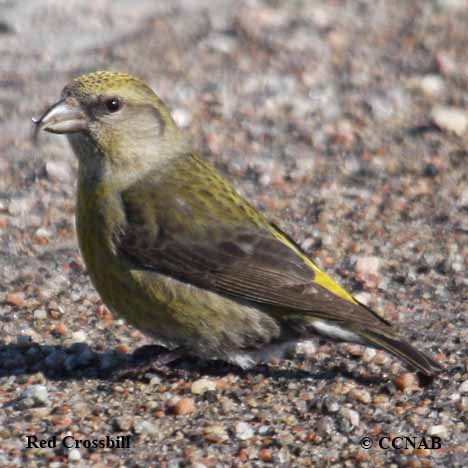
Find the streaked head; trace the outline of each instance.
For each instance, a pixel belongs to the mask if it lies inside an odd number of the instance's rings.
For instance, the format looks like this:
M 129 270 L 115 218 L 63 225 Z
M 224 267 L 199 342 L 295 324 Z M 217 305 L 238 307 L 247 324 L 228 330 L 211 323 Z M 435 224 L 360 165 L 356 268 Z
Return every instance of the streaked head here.
M 78 77 L 64 87 L 59 101 L 52 106 L 38 119 L 32 119 L 36 125 L 36 135 L 39 130 L 60 134 L 67 134 L 74 150 L 81 162 L 91 157 L 95 158 L 99 155 L 110 160 L 115 165 L 123 165 L 138 158 L 147 158 L 148 147 L 152 148 L 156 158 L 159 149 L 163 149 L 169 139 L 173 142 L 179 134 L 177 127 L 165 105 L 149 86 L 138 78 L 126 73 L 99 71 Z M 89 145 L 94 145 L 96 151 L 89 151 Z M 139 150 L 144 147 L 145 151 Z

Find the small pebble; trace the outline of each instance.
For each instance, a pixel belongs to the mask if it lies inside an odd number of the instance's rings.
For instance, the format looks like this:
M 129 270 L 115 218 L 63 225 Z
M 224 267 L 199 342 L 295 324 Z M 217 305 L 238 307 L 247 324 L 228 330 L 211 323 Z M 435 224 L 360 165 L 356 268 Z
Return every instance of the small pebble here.
M 445 84 L 443 78 L 439 75 L 431 74 L 433 75 L 427 75 L 423 77 L 419 80 L 419 86 L 421 90 L 425 95 L 430 97 L 434 97 L 438 96 L 442 94 L 445 88 Z
M 191 392 L 196 395 L 201 395 L 206 392 L 208 391 L 212 391 L 216 390 L 216 383 L 211 380 L 210 380 L 203 378 L 193 382 L 191 386 Z
M 352 389 L 349 393 L 350 396 L 357 401 L 358 401 L 364 404 L 369 404 L 371 401 L 371 397 L 370 393 L 366 390 L 362 389 Z
M 335 413 L 339 411 L 340 407 L 339 403 L 333 398 L 331 397 L 325 397 L 324 402 L 325 407 L 328 413 Z
M 363 274 L 369 274 L 378 275 L 379 271 L 379 267 L 380 261 L 378 257 L 372 256 L 368 256 L 364 257 L 358 257 L 356 264 L 356 272 Z
M 119 432 L 127 432 L 132 428 L 133 424 L 133 418 L 129 416 L 121 416 L 114 419 L 112 424 L 115 430 Z
M 395 378 L 394 381 L 395 384 L 398 389 L 404 391 L 408 391 L 413 390 L 419 388 L 419 382 L 416 373 L 403 373 Z
M 47 161 L 45 167 L 46 172 L 49 179 L 55 181 L 62 182 L 66 182 L 71 180 L 73 176 L 68 163 L 61 161 Z
M 463 394 L 464 393 L 468 393 L 468 379 L 461 384 L 459 388 L 459 392 Z
M 10 201 L 8 208 L 9 213 L 13 216 L 16 216 L 26 214 L 31 211 L 33 206 L 35 202 L 33 198 L 15 198 Z
M 441 106 L 437 106 L 432 109 L 431 113 L 431 117 L 433 121 L 437 126 L 443 130 L 449 131 L 454 133 L 460 137 L 466 130 L 468 125 L 468 118 L 466 112 L 463 110 L 458 108 Z
M 190 112 L 185 109 L 179 108 L 177 108 L 172 111 L 172 116 L 176 122 L 179 127 L 187 127 L 190 125 L 192 118 Z
M 43 320 L 47 318 L 47 312 L 43 309 L 38 309 L 34 311 L 33 316 L 35 320 Z
M 26 407 L 41 406 L 48 406 L 50 403 L 47 386 L 39 384 L 35 384 L 31 385 L 24 390 L 20 397 Z
M 259 451 L 258 455 L 259 459 L 264 462 L 268 463 L 273 461 L 273 457 L 272 450 L 269 448 L 263 448 Z
M 79 331 L 73 333 L 71 337 L 72 341 L 78 343 L 85 342 L 87 338 L 87 334 L 82 330 L 79 330 Z
M 236 437 L 240 440 L 247 440 L 253 437 L 254 436 L 254 432 L 250 425 L 246 422 L 240 421 L 235 426 L 235 431 Z
M 459 206 L 464 208 L 468 207 L 468 187 L 461 192 L 458 202 L 458 204 Z
M 367 363 L 372 361 L 376 356 L 377 354 L 376 350 L 372 348 L 366 347 L 365 349 L 362 357 L 363 361 Z
M 181 398 L 172 408 L 173 413 L 177 415 L 185 415 L 193 413 L 196 409 L 196 406 L 194 400 L 190 398 Z
M 371 301 L 373 296 L 369 293 L 364 291 L 361 291 L 354 295 L 355 298 L 360 302 L 365 305 L 369 305 Z
M 355 270 L 356 272 L 356 279 L 361 282 L 367 287 L 373 289 L 378 286 L 379 280 L 379 276 L 380 258 L 373 256 L 368 256 L 364 257 L 361 257 L 357 259 Z
M 68 451 L 68 457 L 69 461 L 73 462 L 77 462 L 81 460 L 81 456 L 80 452 L 77 448 L 73 448 Z
M 445 10 L 450 13 L 450 12 L 455 13 L 453 12 L 461 11 L 465 9 L 467 5 L 466 0 L 437 0 L 437 3 L 440 8 Z
M 443 51 L 436 53 L 435 60 L 438 71 L 444 76 L 453 76 L 457 74 L 459 70 L 459 62 L 455 60 L 454 56 L 450 52 L 441 50 Z
M 325 416 L 319 420 L 316 430 L 319 435 L 322 436 L 328 435 L 334 433 L 336 429 L 335 426 L 334 420 L 329 416 Z
M 360 421 L 360 417 L 358 412 L 349 408 L 345 408 L 347 407 L 341 409 L 341 414 L 350 422 L 353 427 L 355 427 L 359 426 Z
M 50 230 L 43 227 L 39 227 L 35 232 L 35 236 L 38 238 L 48 239 L 49 238 L 52 236 L 52 232 Z
M 153 435 L 157 433 L 158 431 L 158 427 L 154 424 L 148 421 L 143 420 L 136 423 L 134 427 L 135 433 L 140 434 L 146 434 Z
M 311 340 L 306 340 L 308 341 L 302 341 L 298 343 L 297 343 L 295 352 L 299 355 L 301 355 L 307 358 L 313 357 L 317 352 L 317 344 L 316 342 Z
M 68 332 L 68 330 L 65 324 L 61 322 L 52 327 L 52 333 L 57 336 L 65 336 Z
M 356 344 L 346 344 L 344 347 L 346 351 L 346 353 L 351 355 L 352 356 L 359 357 L 363 355 L 364 353 L 364 349 L 362 345 Z
M 155 386 L 160 385 L 163 379 L 159 375 L 150 373 L 147 373 L 146 375 L 149 379 L 149 385 Z
M 443 439 L 447 439 L 448 437 L 448 429 L 446 426 L 442 425 L 432 425 L 428 430 L 428 434 L 432 436 L 438 436 L 442 438 Z
M 8 293 L 5 297 L 5 303 L 17 307 L 24 307 L 25 303 L 24 293 Z
M 228 436 L 223 425 L 214 425 L 210 425 L 205 427 L 203 431 L 204 437 L 208 442 L 221 443 L 228 440 Z
M 457 410 L 461 412 L 468 412 L 468 397 L 462 397 L 456 404 Z

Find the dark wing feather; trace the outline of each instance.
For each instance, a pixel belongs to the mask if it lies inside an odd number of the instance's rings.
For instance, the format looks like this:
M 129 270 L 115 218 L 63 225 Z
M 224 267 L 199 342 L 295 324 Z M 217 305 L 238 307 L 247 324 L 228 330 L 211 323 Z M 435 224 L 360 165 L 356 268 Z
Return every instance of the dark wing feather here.
M 233 191 L 222 179 L 214 178 L 210 181 L 223 196 L 207 200 L 206 191 L 202 195 L 195 185 L 179 174 L 160 183 L 156 177 L 150 177 L 121 194 L 127 221 L 116 241 L 117 247 L 136 267 L 159 272 L 190 284 L 244 301 L 270 306 L 284 313 L 302 311 L 323 319 L 370 324 L 386 328 L 386 323 L 371 311 L 359 305 L 339 297 L 313 281 L 315 273 L 304 261 L 298 252 L 278 239 L 273 233 L 276 228 L 264 220 L 249 216 L 250 208 L 247 202 L 235 203 L 229 196 Z M 142 208 L 141 199 L 152 205 Z

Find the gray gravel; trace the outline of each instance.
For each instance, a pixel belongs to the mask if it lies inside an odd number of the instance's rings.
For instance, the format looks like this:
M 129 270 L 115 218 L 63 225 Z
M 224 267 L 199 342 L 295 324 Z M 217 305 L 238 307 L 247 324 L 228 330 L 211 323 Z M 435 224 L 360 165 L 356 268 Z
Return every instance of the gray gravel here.
M 165 467 L 280 466 L 398 466 L 419 467 L 466 466 L 468 453 L 468 149 L 468 53 L 467 42 L 468 6 L 465 0 L 368 1 L 272 0 L 84 1 L 0 1 L 0 466 L 161 466 Z M 76 163 L 63 138 L 42 135 L 39 147 L 32 146 L 30 119 L 55 100 L 64 84 L 77 75 L 97 69 L 129 70 L 148 81 L 173 110 L 175 118 L 193 137 L 194 143 L 243 193 L 293 237 L 335 278 L 401 328 L 404 335 L 447 367 L 446 373 L 437 382 L 423 382 L 386 354 L 358 346 L 314 341 L 302 345 L 291 359 L 243 372 L 225 365 L 188 359 L 137 380 L 111 381 L 108 373 L 124 363 L 132 350 L 151 342 L 138 331 L 111 316 L 90 284 L 76 245 L 74 214 Z M 381 449 L 377 443 L 383 436 L 441 437 L 442 449 Z M 130 448 L 64 447 L 60 442 L 67 436 L 84 441 L 121 440 L 129 434 Z M 46 445 L 28 449 L 27 436 L 35 436 Z M 364 435 L 376 442 L 372 450 L 360 448 Z

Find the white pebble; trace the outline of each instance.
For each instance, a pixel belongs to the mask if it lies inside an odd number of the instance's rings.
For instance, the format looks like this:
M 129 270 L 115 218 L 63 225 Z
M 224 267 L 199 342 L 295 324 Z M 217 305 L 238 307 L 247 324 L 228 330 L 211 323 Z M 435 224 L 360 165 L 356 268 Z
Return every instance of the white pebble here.
M 38 309 L 34 311 L 33 316 L 35 320 L 43 320 L 47 318 L 47 312 L 43 309 Z
M 445 89 L 445 85 L 444 81 L 442 77 L 438 75 L 430 74 L 432 75 L 427 75 L 421 78 L 419 82 L 419 87 L 424 94 L 431 97 L 435 97 L 441 95 Z
M 254 436 L 254 432 L 250 425 L 248 423 L 242 421 L 240 422 L 239 422 L 235 425 L 235 429 L 236 437 L 241 440 L 247 440 L 253 437 Z
M 379 258 L 374 256 L 367 256 L 365 257 L 361 257 L 357 259 L 356 266 L 356 272 L 363 274 L 367 274 L 378 275 L 380 262 Z
M 377 353 L 375 349 L 367 347 L 366 348 L 364 351 L 362 358 L 364 362 L 368 362 L 372 361 L 375 357 Z
M 369 305 L 371 301 L 373 296 L 370 293 L 362 291 L 363 292 L 356 293 L 354 296 L 356 300 L 365 305 Z
M 308 341 L 302 341 L 296 344 L 296 350 L 295 350 L 298 355 L 301 355 L 307 357 L 311 357 L 315 355 L 317 351 L 317 343 L 311 340 L 306 340 Z
M 140 434 L 150 434 L 150 435 L 158 433 L 158 429 L 154 424 L 147 421 L 141 421 L 137 423 L 134 425 L 135 433 Z
M 460 11 L 466 8 L 467 4 L 466 0 L 438 0 L 437 3 L 439 7 L 447 11 L 452 12 Z
M 46 239 L 51 237 L 52 236 L 52 232 L 49 230 L 43 227 L 41 227 L 36 230 L 35 234 L 37 237 L 46 238 Z
M 226 34 L 212 33 L 210 37 L 205 41 L 206 46 L 211 49 L 223 53 L 228 54 L 232 52 L 236 45 L 236 40 Z
M 464 189 L 461 194 L 458 201 L 458 205 L 461 207 L 468 207 L 468 187 Z
M 468 379 L 461 384 L 459 388 L 459 392 L 463 394 L 464 393 L 468 393 Z
M 190 124 L 192 119 L 191 114 L 185 109 L 181 108 L 177 108 L 172 111 L 172 115 L 177 125 L 181 127 L 188 127 Z
M 442 425 L 432 425 L 428 430 L 428 435 L 433 436 L 438 436 L 444 439 L 448 439 L 448 430 L 446 426 Z
M 202 378 L 192 383 L 191 388 L 191 392 L 194 394 L 199 395 L 203 394 L 208 391 L 212 391 L 216 390 L 216 386 L 215 382 L 212 381 L 207 379 Z
M 348 419 L 352 426 L 355 427 L 359 426 L 360 421 L 360 417 L 358 412 L 349 408 L 342 408 L 341 413 L 346 419 Z
M 461 136 L 465 131 L 468 125 L 468 119 L 465 111 L 461 109 L 452 107 L 440 106 L 435 106 L 431 112 L 431 117 L 434 123 L 439 127 L 444 130 L 452 132 L 459 136 Z
M 80 459 L 81 461 L 81 456 L 80 452 L 77 448 L 73 448 L 68 451 L 68 457 L 69 461 L 74 462 L 78 462 Z
M 70 181 L 72 178 L 72 174 L 69 166 L 67 162 L 55 161 L 48 161 L 45 166 L 46 172 L 50 180 L 60 181 L 63 182 Z
M 74 332 L 72 335 L 71 340 L 74 342 L 80 343 L 81 342 L 85 342 L 87 338 L 87 334 L 83 331 L 81 329 L 80 331 Z
M 31 400 L 32 404 L 43 405 L 47 405 L 50 403 L 48 393 L 47 386 L 39 384 L 34 384 L 25 389 L 21 395 L 21 399 L 26 400 Z
M 10 201 L 8 208 L 10 215 L 15 216 L 19 215 L 23 215 L 29 212 L 32 208 L 34 204 L 34 200 L 30 198 L 15 198 Z

